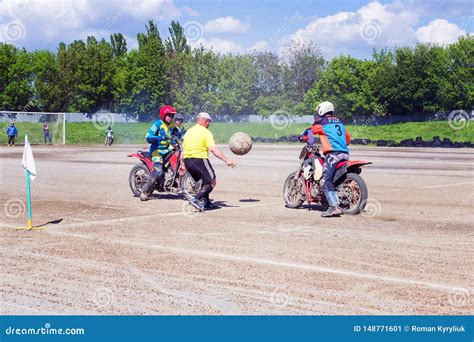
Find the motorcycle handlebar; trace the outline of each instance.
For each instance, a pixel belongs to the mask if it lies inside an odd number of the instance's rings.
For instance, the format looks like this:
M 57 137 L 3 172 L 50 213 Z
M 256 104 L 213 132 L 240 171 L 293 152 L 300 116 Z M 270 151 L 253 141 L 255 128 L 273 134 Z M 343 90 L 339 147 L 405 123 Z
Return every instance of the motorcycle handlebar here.
M 306 146 L 307 150 L 310 152 L 317 152 L 319 149 L 320 148 L 316 145 L 310 145 L 309 142 Z

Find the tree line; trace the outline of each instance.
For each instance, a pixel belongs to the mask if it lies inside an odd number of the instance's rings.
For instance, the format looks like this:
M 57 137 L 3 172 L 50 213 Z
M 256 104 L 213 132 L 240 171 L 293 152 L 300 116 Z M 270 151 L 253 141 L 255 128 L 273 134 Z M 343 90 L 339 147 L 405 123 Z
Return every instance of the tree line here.
M 129 50 L 124 36 L 120 33 L 111 34 L 109 41 L 92 37 L 67 44 L 60 43 L 56 52 L 45 50 L 28 51 L 5 43 L 0 43 L 0 106 L 1 110 L 26 111 L 75 112 L 93 113 L 99 110 L 136 114 L 145 120 L 156 115 L 158 109 L 165 104 L 175 105 L 179 112 L 189 114 L 205 111 L 227 115 L 257 114 L 266 115 L 283 111 L 292 114 L 313 114 L 316 104 L 323 100 L 333 101 L 342 117 L 364 114 L 384 115 L 442 111 L 454 109 L 470 109 L 474 107 L 474 39 L 470 36 L 461 37 L 456 43 L 446 46 L 419 44 L 414 47 L 404 47 L 374 51 L 371 59 L 358 59 L 344 54 L 327 61 L 314 44 L 295 44 L 280 55 L 272 51 L 224 54 L 201 48 L 190 49 L 182 26 L 177 22 L 171 22 L 167 39 L 163 40 L 154 21 L 148 21 L 145 32 L 137 34 L 138 48 Z

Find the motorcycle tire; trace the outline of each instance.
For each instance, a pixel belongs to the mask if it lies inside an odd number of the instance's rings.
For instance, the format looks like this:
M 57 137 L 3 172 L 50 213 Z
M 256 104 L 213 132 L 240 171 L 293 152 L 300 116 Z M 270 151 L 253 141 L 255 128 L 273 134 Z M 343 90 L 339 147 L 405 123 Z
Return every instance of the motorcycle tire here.
M 363 178 L 359 175 L 355 173 L 348 173 L 339 183 L 336 188 L 336 191 L 340 202 L 339 206 L 345 215 L 356 215 L 363 211 L 367 203 L 368 197 L 368 189 L 366 184 Z
M 132 192 L 135 197 L 139 197 L 141 192 L 141 189 L 143 185 L 148 179 L 150 175 L 150 173 L 146 166 L 142 164 L 136 164 L 131 170 L 129 174 L 129 185 Z
M 305 200 L 304 192 L 304 188 L 300 189 L 296 187 L 300 185 L 294 184 L 299 181 L 294 179 L 294 177 L 296 172 L 292 172 L 285 181 L 283 188 L 283 197 L 286 207 L 295 209 L 301 207 Z M 294 191 L 298 191 L 301 193 L 294 193 Z M 304 186 L 302 182 L 301 184 L 302 188 Z

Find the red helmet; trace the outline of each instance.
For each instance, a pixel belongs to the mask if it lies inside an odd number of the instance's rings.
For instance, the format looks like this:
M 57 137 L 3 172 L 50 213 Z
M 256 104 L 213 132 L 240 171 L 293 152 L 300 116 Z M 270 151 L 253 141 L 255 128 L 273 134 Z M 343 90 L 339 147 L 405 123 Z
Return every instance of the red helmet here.
M 167 105 L 165 106 L 163 106 L 160 110 L 160 119 L 163 120 L 166 114 L 172 114 L 172 115 L 176 114 L 176 109 L 174 107 Z

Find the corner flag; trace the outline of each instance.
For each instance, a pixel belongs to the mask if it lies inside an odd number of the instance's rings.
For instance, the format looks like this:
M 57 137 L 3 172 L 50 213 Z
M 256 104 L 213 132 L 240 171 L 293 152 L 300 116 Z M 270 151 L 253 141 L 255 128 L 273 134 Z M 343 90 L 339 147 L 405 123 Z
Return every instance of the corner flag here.
M 28 214 L 27 229 L 29 230 L 33 229 L 32 219 L 31 200 L 30 180 L 34 180 L 36 177 L 36 168 L 30 144 L 28 139 L 28 135 L 25 135 L 25 141 L 23 154 L 22 161 L 22 166 L 25 170 L 27 181 L 27 194 Z
M 32 181 L 33 180 L 35 179 L 37 174 L 36 171 L 35 161 L 34 160 L 33 155 L 29 141 L 27 135 L 25 135 L 25 141 L 23 154 L 22 161 L 22 166 L 28 174 Z

